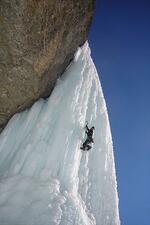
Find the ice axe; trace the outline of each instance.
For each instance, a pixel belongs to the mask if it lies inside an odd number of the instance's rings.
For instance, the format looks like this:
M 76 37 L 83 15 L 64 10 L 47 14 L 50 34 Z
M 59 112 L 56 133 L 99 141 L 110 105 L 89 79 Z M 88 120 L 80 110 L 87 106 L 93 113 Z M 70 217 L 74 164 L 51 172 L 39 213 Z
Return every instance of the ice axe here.
M 88 126 L 88 121 L 86 121 L 86 126 L 83 128 L 86 129 L 87 124 Z

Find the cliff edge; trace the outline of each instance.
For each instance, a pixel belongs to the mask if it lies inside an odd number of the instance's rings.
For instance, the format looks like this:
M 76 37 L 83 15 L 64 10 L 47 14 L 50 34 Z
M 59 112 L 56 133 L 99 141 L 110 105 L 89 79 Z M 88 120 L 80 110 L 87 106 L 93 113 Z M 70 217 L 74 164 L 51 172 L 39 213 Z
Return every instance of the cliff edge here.
M 1 0 L 0 9 L 0 128 L 2 129 L 6 124 L 13 114 L 26 108 L 32 105 L 35 101 L 41 97 L 47 97 L 51 92 L 55 84 L 56 80 L 63 72 L 71 61 L 78 46 L 81 46 L 86 40 L 94 9 L 94 4 L 95 0 L 15 0 Z

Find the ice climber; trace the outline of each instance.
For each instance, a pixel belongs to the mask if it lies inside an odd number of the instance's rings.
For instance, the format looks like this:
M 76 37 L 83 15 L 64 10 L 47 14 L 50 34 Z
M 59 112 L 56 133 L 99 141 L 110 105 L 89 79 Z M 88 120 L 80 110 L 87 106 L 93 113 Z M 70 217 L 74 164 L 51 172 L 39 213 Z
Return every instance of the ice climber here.
M 87 150 L 87 151 L 91 149 L 92 148 L 90 144 L 93 143 L 94 143 L 93 137 L 93 133 L 95 129 L 95 127 L 94 126 L 89 129 L 88 126 L 88 122 L 86 125 L 86 132 L 85 133 L 87 134 L 87 138 L 83 144 L 84 145 L 80 148 L 83 150 Z

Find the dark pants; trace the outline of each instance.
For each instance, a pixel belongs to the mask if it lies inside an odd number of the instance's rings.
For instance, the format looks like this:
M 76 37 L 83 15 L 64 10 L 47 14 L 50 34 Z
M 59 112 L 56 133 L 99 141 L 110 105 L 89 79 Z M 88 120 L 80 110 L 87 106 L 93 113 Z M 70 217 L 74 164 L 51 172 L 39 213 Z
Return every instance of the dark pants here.
M 90 139 L 86 139 L 86 140 L 83 144 L 82 150 L 83 148 L 83 150 L 87 150 L 87 151 L 91 149 L 92 148 L 89 144 L 92 142 L 88 140 Z

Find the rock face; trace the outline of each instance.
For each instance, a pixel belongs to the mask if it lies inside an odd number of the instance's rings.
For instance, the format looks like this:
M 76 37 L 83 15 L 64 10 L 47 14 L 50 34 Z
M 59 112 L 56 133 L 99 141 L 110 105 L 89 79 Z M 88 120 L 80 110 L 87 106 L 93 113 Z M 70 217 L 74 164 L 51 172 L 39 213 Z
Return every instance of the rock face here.
M 95 0 L 10 0 L 1 0 L 0 3 L 0 128 L 4 127 L 9 119 L 13 114 L 30 106 L 38 99 L 41 97 L 47 97 L 51 92 L 57 79 L 65 69 L 72 59 L 77 47 L 83 44 L 87 38 L 88 29 L 91 21 L 94 8 L 94 4 Z

